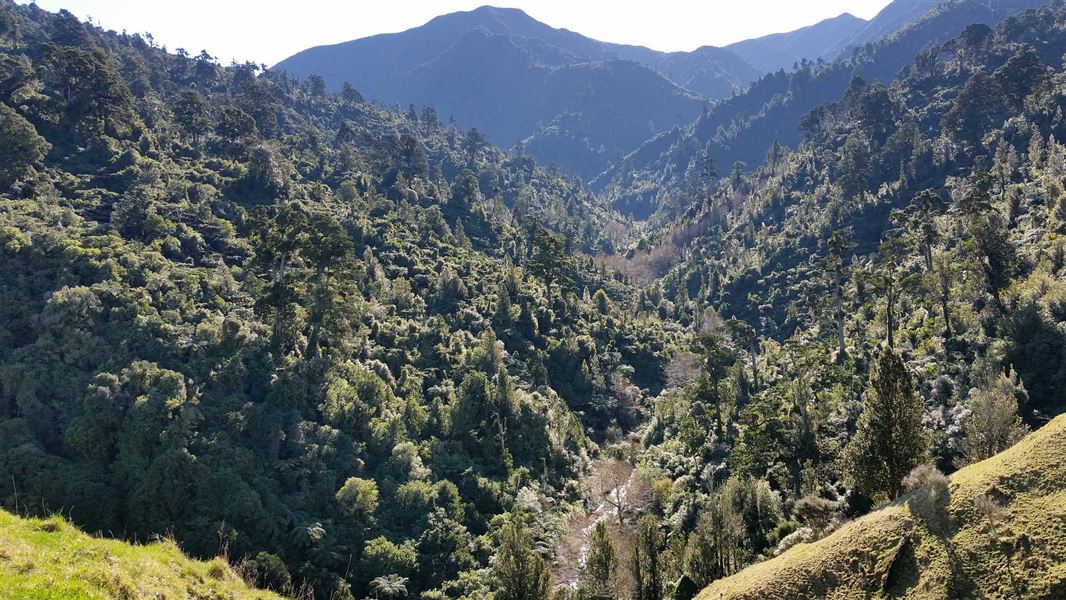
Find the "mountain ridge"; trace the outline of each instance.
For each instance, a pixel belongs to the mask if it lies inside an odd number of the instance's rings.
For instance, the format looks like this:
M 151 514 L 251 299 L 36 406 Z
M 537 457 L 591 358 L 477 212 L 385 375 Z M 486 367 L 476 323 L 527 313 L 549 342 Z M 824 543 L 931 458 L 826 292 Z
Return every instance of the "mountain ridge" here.
M 793 148 L 801 142 L 800 121 L 810 110 L 837 99 L 856 76 L 868 82 L 890 82 L 902 68 L 911 63 L 919 52 L 933 44 L 945 42 L 975 23 L 994 26 L 1011 16 L 1047 3 L 1043 0 L 1016 0 L 1009 2 L 987 2 L 983 0 L 948 0 L 935 4 L 934 9 L 906 22 L 906 27 L 882 38 L 876 43 L 861 48 L 854 54 L 822 65 L 810 64 L 796 72 L 767 74 L 751 85 L 746 92 L 721 102 L 689 126 L 664 132 L 649 140 L 589 183 L 596 190 L 614 189 L 615 203 L 641 218 L 650 217 L 662 203 L 663 186 L 645 186 L 639 189 L 627 185 L 625 181 L 666 181 L 681 175 L 699 152 L 708 153 L 724 170 L 739 162 L 749 167 L 760 164 L 774 141 Z M 667 151 L 659 153 L 654 150 L 666 147 Z M 634 169 L 646 176 L 627 172 Z
M 479 127 L 490 141 L 507 148 L 523 141 L 540 162 L 558 164 L 587 179 L 601 171 L 613 160 L 656 131 L 647 129 L 648 122 L 685 123 L 698 116 L 706 100 L 673 82 L 653 66 L 660 62 L 689 85 L 710 94 L 725 94 L 740 90 L 757 73 L 728 51 L 717 50 L 699 54 L 701 65 L 643 47 L 601 42 L 568 30 L 549 27 L 520 10 L 486 7 L 439 16 L 422 26 L 403 31 L 307 49 L 275 65 L 298 76 L 321 75 L 331 90 L 348 81 L 367 97 L 389 104 L 432 106 L 444 117 L 454 116 L 461 124 Z M 628 94 L 620 95 L 616 111 L 603 111 L 586 103 L 589 96 L 605 97 L 608 89 L 639 89 L 646 95 L 631 102 Z M 580 122 L 586 124 L 575 130 L 559 131 L 565 115 L 574 114 L 576 106 L 583 106 Z M 575 79 L 569 76 L 579 64 L 588 77 Z M 619 68 L 616 61 L 632 61 L 634 68 Z M 605 70 L 594 67 L 596 63 L 610 64 Z M 589 123 L 602 123 L 602 128 L 588 127 Z M 569 80 L 570 86 L 557 85 Z
M 753 66 L 765 72 L 772 72 L 780 69 L 791 70 L 794 64 L 806 59 L 810 60 L 829 59 L 835 58 L 836 49 L 841 39 L 850 39 L 867 25 L 868 21 L 846 12 L 834 17 L 828 18 L 811 25 L 787 32 L 771 34 L 730 44 L 724 47 L 739 55 Z

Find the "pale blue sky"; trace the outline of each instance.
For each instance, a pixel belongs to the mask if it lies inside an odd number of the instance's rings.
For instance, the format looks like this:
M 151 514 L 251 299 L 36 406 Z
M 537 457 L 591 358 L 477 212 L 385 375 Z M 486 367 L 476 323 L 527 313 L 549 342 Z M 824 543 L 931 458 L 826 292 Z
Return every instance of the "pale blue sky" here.
M 224 62 L 248 60 L 271 65 L 302 49 L 317 45 L 335 43 L 379 33 L 400 31 L 423 24 L 436 15 L 475 8 L 484 4 L 521 8 L 536 19 L 604 41 L 644 45 L 663 51 L 690 50 L 703 45 L 723 45 L 753 37 L 798 28 L 847 11 L 865 19 L 873 16 L 890 0 L 657 0 L 636 2 L 629 0 L 389 0 L 133 0 L 37 0 L 39 7 L 54 11 L 64 7 L 82 19 L 89 16 L 106 29 L 153 34 L 157 41 L 172 50 L 181 47 L 195 54 L 204 49 Z

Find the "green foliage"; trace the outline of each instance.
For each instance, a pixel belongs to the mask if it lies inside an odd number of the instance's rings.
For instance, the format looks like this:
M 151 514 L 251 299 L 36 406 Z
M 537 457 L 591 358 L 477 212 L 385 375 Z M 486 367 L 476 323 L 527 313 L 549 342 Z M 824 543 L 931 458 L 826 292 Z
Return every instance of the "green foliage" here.
M 582 593 L 588 597 L 595 598 L 611 598 L 615 592 L 618 560 L 610 533 L 605 523 L 601 520 L 593 527 L 582 575 Z
M 811 539 L 901 492 L 912 467 L 931 461 L 942 469 L 998 451 L 1063 408 L 1066 349 L 1062 181 L 1066 174 L 1060 6 L 1029 13 L 994 31 L 980 27 L 918 59 L 888 86 L 867 84 L 839 64 L 766 78 L 759 89 L 845 76 L 840 97 L 804 118 L 807 141 L 793 150 L 779 143 L 717 180 L 715 145 L 793 106 L 806 87 L 743 123 L 725 123 L 715 144 L 679 143 L 666 154 L 693 158 L 632 182 L 665 206 L 653 222 L 632 227 L 609 208 L 607 198 L 516 151 L 512 156 L 424 111 L 398 111 L 323 90 L 323 81 L 166 52 L 142 36 L 106 33 L 70 17 L 7 3 L 21 36 L 18 48 L 0 32 L 0 129 L 10 154 L 0 179 L 0 425 L 0 503 L 45 511 L 61 507 L 89 531 L 121 531 L 142 542 L 166 531 L 193 555 L 212 556 L 222 546 L 271 588 L 313 589 L 317 597 L 544 597 L 555 541 L 576 518 L 588 465 L 608 456 L 630 471 L 618 537 L 594 526 L 581 590 L 588 595 L 634 594 L 655 600 L 728 575 L 784 546 Z M 498 568 L 531 573 L 520 590 Z M 717 108 L 695 125 L 701 131 L 719 118 Z
M 0 34 L 0 131 L 6 156 L 0 178 L 0 280 L 0 360 L 0 476 L 16 484 L 0 494 L 4 506 L 63 511 L 92 532 L 121 532 L 141 542 L 168 532 L 193 555 L 213 556 L 221 546 L 271 588 L 311 589 L 320 598 L 367 597 L 375 578 L 401 577 L 408 595 L 483 589 L 491 553 L 485 543 L 525 489 L 550 506 L 537 519 L 555 523 L 576 499 L 574 483 L 594 446 L 588 436 L 609 426 L 606 411 L 582 418 L 571 410 L 582 398 L 563 388 L 572 364 L 549 361 L 552 349 L 580 337 L 582 358 L 596 356 L 597 369 L 616 374 L 631 419 L 639 399 L 662 388 L 658 374 L 673 336 L 659 321 L 624 318 L 637 292 L 624 275 L 593 265 L 587 254 L 619 236 L 604 229 L 619 218 L 567 176 L 509 155 L 451 124 L 362 102 L 355 91 L 332 96 L 314 79 L 305 82 L 251 65 L 220 66 L 208 55 L 169 54 L 145 36 L 105 32 L 71 16 L 3 2 L 7 25 Z M 556 239 L 558 264 L 535 277 L 536 237 Z M 606 311 L 574 295 L 581 288 L 601 290 L 610 299 Z M 502 310 L 493 296 L 498 281 L 507 291 Z M 607 377 L 599 376 L 600 398 L 608 398 Z
M 914 381 L 901 357 L 893 350 L 885 348 L 880 351 L 872 368 L 868 387 L 865 394 L 863 410 L 856 427 L 856 433 L 846 450 L 846 475 L 856 488 L 869 496 L 882 499 L 894 498 L 903 492 L 903 480 L 910 471 L 924 461 L 928 446 L 927 434 L 922 422 L 924 407 L 914 388 Z
M 355 477 L 349 477 L 335 495 L 336 500 L 346 514 L 358 518 L 365 519 L 372 516 L 377 511 L 379 494 L 376 483 L 372 480 Z
M 738 511 L 731 498 L 732 492 L 716 494 L 700 517 L 695 528 L 689 538 L 685 553 L 685 571 L 701 588 L 720 578 L 732 574 L 741 568 L 749 555 L 744 547 L 745 539 L 745 525 L 743 517 Z
M 1018 397 L 1026 397 L 1025 389 L 1017 383 L 1017 375 L 1012 370 L 1008 375 L 1001 372 L 986 375 L 985 380 L 979 388 L 972 389 L 966 406 L 969 413 L 963 420 L 963 437 L 961 441 L 961 455 L 966 462 L 976 462 L 990 457 L 1010 447 L 1027 433 L 1027 429 L 1018 415 Z
M 629 570 L 633 583 L 632 597 L 636 600 L 662 600 L 665 592 L 663 566 L 661 562 L 663 541 L 658 522 L 652 516 L 646 516 L 637 525 L 631 553 L 629 557 Z
M 0 188 L 8 188 L 26 173 L 28 169 L 39 166 L 52 146 L 39 135 L 33 125 L 6 104 L 0 104 Z
M 492 573 L 495 591 L 494 597 L 503 600 L 547 600 L 552 597 L 552 579 L 550 567 L 546 561 L 531 550 L 530 536 L 524 526 L 520 523 L 504 525 L 500 532 L 499 549 L 495 556 Z

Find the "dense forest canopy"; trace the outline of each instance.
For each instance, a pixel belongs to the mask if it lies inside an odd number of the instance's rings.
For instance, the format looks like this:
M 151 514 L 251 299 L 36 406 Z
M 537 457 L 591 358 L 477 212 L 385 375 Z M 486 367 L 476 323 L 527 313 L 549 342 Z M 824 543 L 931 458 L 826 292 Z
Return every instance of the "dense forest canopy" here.
M 350 85 L 333 94 L 320 76 L 303 80 L 248 64 L 219 65 L 207 52 L 168 51 L 148 36 L 104 31 L 71 16 L 0 0 L 0 482 L 0 506 L 22 513 L 62 512 L 85 530 L 141 541 L 166 532 L 196 557 L 225 554 L 253 584 L 283 593 L 316 598 L 690 598 L 709 583 L 831 531 L 885 501 L 999 452 L 1066 409 L 1066 171 L 1065 4 L 1055 3 L 926 47 L 887 85 L 852 76 L 842 94 L 804 114 L 798 149 L 771 143 L 760 166 L 722 165 L 698 148 L 683 171 L 655 180 L 669 204 L 652 223 L 634 224 L 576 178 L 440 119 L 432 107 L 400 109 L 372 104 Z

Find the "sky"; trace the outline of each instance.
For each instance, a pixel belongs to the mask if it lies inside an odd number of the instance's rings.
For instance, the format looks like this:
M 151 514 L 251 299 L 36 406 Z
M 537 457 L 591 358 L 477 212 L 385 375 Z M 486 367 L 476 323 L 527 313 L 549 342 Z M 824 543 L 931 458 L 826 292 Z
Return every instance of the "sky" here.
M 346 41 L 380 33 L 396 32 L 419 26 L 435 16 L 488 4 L 518 8 L 554 27 L 565 28 L 602 41 L 642 45 L 664 51 L 692 50 L 703 45 L 721 46 L 748 38 L 795 29 L 846 12 L 869 20 L 890 0 L 619 0 L 195 0 L 37 0 L 37 6 L 52 12 L 64 8 L 83 19 L 89 17 L 106 29 L 136 33 L 152 33 L 156 41 L 172 50 L 183 48 L 194 54 L 204 50 L 224 63 L 248 61 L 271 65 L 307 47 Z

